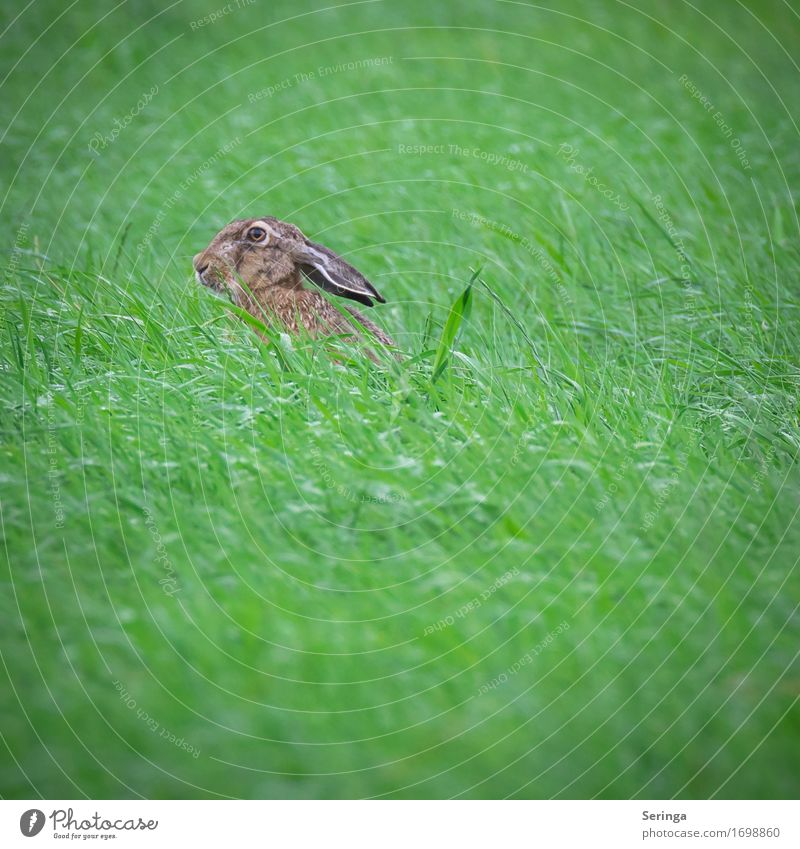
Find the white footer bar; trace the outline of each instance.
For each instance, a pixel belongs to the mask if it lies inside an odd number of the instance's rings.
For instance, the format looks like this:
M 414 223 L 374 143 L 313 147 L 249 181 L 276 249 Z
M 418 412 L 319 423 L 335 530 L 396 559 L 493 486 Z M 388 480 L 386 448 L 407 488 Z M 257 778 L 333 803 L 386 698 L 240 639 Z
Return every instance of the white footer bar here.
M 642 846 L 726 847 L 786 849 L 800 847 L 800 805 L 793 801 L 292 801 L 5 801 L 0 801 L 0 846 L 93 845 L 168 847 L 296 847 L 416 849 L 431 847 L 526 849 L 558 847 L 611 848 Z

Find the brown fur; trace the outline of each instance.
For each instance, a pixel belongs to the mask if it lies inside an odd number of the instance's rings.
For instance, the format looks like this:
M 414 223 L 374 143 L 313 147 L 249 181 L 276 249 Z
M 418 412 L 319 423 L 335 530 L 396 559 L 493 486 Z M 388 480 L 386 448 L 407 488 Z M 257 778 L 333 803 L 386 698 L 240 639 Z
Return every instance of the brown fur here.
M 305 330 L 313 337 L 340 335 L 359 337 L 360 329 L 335 308 L 306 277 L 302 270 L 320 268 L 353 289 L 354 295 L 338 287 L 331 287 L 331 291 L 358 299 L 381 298 L 377 292 L 362 275 L 330 251 L 306 240 L 301 231 L 293 225 L 270 217 L 234 221 L 219 232 L 205 250 L 195 256 L 193 261 L 198 280 L 215 291 L 227 293 L 233 301 L 267 324 L 295 333 Z M 350 306 L 346 310 L 384 345 L 394 346 L 392 339 L 376 325 Z M 247 235 L 254 226 L 268 230 L 267 244 L 254 244 Z M 250 293 L 242 286 L 243 281 Z

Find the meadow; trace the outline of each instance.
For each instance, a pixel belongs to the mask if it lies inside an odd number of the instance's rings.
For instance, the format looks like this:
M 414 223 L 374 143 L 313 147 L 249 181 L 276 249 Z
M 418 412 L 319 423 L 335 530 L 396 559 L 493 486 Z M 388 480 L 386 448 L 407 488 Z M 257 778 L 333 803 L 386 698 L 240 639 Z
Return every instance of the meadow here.
M 656 4 L 616 2 L 352 2 L 334 5 L 246 0 L 108 5 L 37 0 L 0 9 L 2 240 L 0 279 L 0 512 L 1 550 L 0 795 L 6 798 L 232 797 L 795 798 L 800 794 L 798 431 L 800 256 L 798 237 L 800 26 L 796 5 L 778 0 Z M 190 261 L 230 219 L 263 215 L 289 220 L 363 270 L 388 300 L 369 314 L 397 339 L 403 358 L 369 358 L 272 331 L 264 342 L 230 304 L 197 285 Z

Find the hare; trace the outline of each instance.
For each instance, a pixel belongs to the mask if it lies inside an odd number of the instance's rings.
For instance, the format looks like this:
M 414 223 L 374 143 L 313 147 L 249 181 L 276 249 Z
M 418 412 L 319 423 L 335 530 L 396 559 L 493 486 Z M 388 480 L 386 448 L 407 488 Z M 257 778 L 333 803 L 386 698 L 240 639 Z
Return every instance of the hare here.
M 356 321 L 352 323 L 315 288 L 371 306 L 374 300 L 385 304 L 384 299 L 361 273 L 327 248 L 309 241 L 296 226 L 271 217 L 233 221 L 220 231 L 205 250 L 193 257 L 193 265 L 199 282 L 217 292 L 227 294 L 234 302 L 267 324 L 295 333 L 305 330 L 313 337 L 345 334 L 354 339 L 364 327 L 383 345 L 394 347 L 393 339 L 351 306 L 346 308 Z

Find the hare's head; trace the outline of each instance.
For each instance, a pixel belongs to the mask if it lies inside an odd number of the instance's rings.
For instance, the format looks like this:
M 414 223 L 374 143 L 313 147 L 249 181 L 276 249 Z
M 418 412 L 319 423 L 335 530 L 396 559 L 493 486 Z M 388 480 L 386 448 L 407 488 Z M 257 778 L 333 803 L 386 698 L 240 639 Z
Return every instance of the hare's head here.
M 270 286 L 299 287 L 304 277 L 331 293 L 353 299 L 371 307 L 374 299 L 384 303 L 384 299 L 362 274 L 327 248 L 309 241 L 297 227 L 272 217 L 264 217 L 256 219 L 237 220 L 224 227 L 214 238 L 206 249 L 194 257 L 193 263 L 198 281 L 216 291 L 228 294 L 235 302 L 241 302 L 247 288 L 256 295 Z

